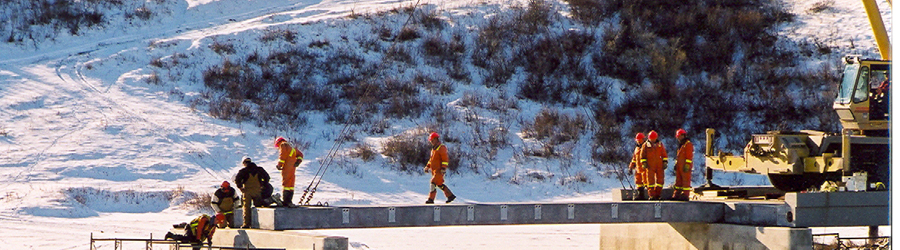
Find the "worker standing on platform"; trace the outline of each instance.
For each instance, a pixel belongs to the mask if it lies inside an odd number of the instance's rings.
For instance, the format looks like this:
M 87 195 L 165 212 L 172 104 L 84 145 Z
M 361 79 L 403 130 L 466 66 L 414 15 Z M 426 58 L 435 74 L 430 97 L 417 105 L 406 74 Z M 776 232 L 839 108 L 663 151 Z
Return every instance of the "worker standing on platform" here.
M 432 176 L 430 187 L 430 191 L 428 199 L 426 200 L 426 204 L 433 204 L 437 193 L 436 189 L 441 189 L 447 198 L 446 204 L 452 202 L 456 197 L 446 185 L 444 185 L 444 175 L 448 166 L 449 158 L 446 146 L 442 145 L 439 135 L 435 132 L 432 132 L 429 137 L 429 141 L 432 146 L 431 155 L 429 161 L 423 170 L 427 172 L 427 171 L 431 170 Z
M 282 137 L 278 137 L 275 141 L 275 146 L 279 151 L 279 161 L 276 167 L 277 169 L 282 171 L 283 202 L 285 206 L 292 207 L 296 207 L 296 205 L 292 203 L 292 198 L 294 194 L 295 184 L 295 172 L 297 167 L 302 161 L 304 156 L 302 152 L 291 145 Z
M 646 169 L 640 164 L 641 154 L 640 154 L 642 145 L 645 143 L 645 137 L 643 133 L 637 133 L 635 139 L 636 144 L 633 155 L 632 160 L 629 165 L 629 170 L 633 172 L 634 174 L 635 183 L 637 188 L 636 192 L 633 196 L 634 200 L 647 200 L 647 192 L 645 186 L 646 173 Z
M 674 187 L 673 200 L 688 201 L 691 188 L 692 159 L 693 157 L 693 145 L 689 140 L 686 132 L 683 128 L 676 131 L 676 136 L 679 146 L 677 153 L 675 165 L 675 176 L 676 178 Z
M 253 163 L 249 157 L 244 157 L 242 163 L 244 166 L 237 174 L 235 178 L 235 182 L 237 186 L 242 192 L 242 212 L 243 224 L 240 228 L 250 228 L 252 224 L 251 209 L 251 205 L 261 206 L 262 200 L 261 193 L 263 184 L 269 181 L 270 177 L 266 171 L 262 168 Z
M 229 181 L 225 181 L 221 184 L 221 188 L 217 189 L 212 197 L 210 202 L 212 207 L 216 213 L 216 225 L 220 228 L 228 227 L 233 229 L 234 209 L 235 202 L 237 199 L 237 195 L 235 189 L 231 187 Z
M 667 168 L 668 160 L 667 154 L 664 146 L 658 139 L 658 134 L 654 131 L 649 131 L 648 140 L 641 146 L 641 157 L 640 161 L 642 166 L 647 170 L 647 177 L 644 183 L 647 186 L 651 200 L 660 200 L 664 181 L 664 170 Z

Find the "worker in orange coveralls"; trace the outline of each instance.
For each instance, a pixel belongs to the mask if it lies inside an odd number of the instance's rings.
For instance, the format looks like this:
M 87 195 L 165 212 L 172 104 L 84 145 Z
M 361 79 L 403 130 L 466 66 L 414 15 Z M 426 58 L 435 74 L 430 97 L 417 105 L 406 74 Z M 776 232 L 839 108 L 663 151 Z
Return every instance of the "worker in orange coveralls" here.
M 687 132 L 683 129 L 676 130 L 676 139 L 678 140 L 679 146 L 677 153 L 675 165 L 675 175 L 676 179 L 674 187 L 673 200 L 689 201 L 689 193 L 691 190 L 691 177 L 692 169 L 693 147 L 692 143 L 688 140 Z
M 642 146 L 645 142 L 645 137 L 643 133 L 637 133 L 635 139 L 636 144 L 633 155 L 632 160 L 629 165 L 629 170 L 634 173 L 635 183 L 637 188 L 636 192 L 633 196 L 633 200 L 647 200 L 647 193 L 644 182 L 646 178 L 646 172 L 639 162 L 641 158 L 640 150 Z
M 428 163 L 424 168 L 425 172 L 431 170 L 432 176 L 430 186 L 430 191 L 428 199 L 426 200 L 426 204 L 433 204 L 437 193 L 436 189 L 441 189 L 447 198 L 446 204 L 452 202 L 456 197 L 446 185 L 444 185 L 444 175 L 448 166 L 449 158 L 446 147 L 440 142 L 440 137 L 436 132 L 432 132 L 429 137 L 429 141 L 432 145 L 431 155 Z
M 292 203 L 292 198 L 294 194 L 295 184 L 295 172 L 297 167 L 303 161 L 303 153 L 299 150 L 293 147 L 282 137 L 278 137 L 275 141 L 275 146 L 279 151 L 279 161 L 276 166 L 277 169 L 282 171 L 283 202 L 285 206 L 292 207 L 296 207 L 296 205 Z
M 641 148 L 641 165 L 647 172 L 647 177 L 644 183 L 648 188 L 651 201 L 652 200 L 660 200 L 664 181 L 664 171 L 667 167 L 668 161 L 667 153 L 665 147 L 658 139 L 658 135 L 656 131 L 649 131 L 648 139 Z

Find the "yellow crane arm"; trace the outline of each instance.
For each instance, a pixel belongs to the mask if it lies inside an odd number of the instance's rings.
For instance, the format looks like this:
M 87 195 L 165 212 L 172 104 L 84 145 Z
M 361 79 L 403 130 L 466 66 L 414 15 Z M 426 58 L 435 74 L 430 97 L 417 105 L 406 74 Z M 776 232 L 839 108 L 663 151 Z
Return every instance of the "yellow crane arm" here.
M 880 54 L 883 60 L 891 60 L 891 47 L 888 35 L 881 16 L 876 3 L 875 0 L 862 0 L 865 10 L 869 19 Z M 890 0 L 888 0 L 888 1 L 890 5 Z

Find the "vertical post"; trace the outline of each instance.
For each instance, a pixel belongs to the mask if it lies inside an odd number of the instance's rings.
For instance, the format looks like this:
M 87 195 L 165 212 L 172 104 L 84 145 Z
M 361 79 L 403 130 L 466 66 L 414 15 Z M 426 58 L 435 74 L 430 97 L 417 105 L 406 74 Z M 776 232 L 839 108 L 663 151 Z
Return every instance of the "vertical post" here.
M 842 132 L 842 145 L 841 152 L 842 164 L 843 176 L 851 176 L 852 174 L 850 167 L 851 159 L 851 150 L 850 135 L 852 131 L 848 129 L 844 129 Z
M 878 226 L 869 226 L 869 245 L 873 245 L 877 244 L 878 236 L 879 238 Z

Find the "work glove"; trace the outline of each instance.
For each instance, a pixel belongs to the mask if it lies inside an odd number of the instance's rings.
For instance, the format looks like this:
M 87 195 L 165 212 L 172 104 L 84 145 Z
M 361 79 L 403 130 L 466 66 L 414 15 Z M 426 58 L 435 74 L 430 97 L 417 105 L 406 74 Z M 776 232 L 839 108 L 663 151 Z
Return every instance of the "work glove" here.
M 649 166 L 647 162 L 643 162 L 642 164 L 642 168 L 647 169 L 649 168 Z
M 427 167 L 429 166 L 425 166 L 423 169 L 423 171 L 427 173 L 429 168 Z
M 276 165 L 276 169 L 278 170 L 282 170 L 284 168 L 282 166 L 278 165 Z
M 667 160 L 663 160 L 663 168 L 664 170 L 667 169 L 668 165 L 668 161 Z
M 690 171 L 690 166 L 686 164 L 683 166 L 683 170 L 685 173 L 689 173 Z

